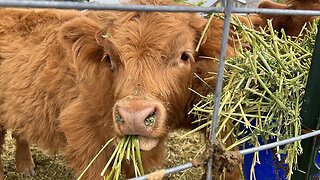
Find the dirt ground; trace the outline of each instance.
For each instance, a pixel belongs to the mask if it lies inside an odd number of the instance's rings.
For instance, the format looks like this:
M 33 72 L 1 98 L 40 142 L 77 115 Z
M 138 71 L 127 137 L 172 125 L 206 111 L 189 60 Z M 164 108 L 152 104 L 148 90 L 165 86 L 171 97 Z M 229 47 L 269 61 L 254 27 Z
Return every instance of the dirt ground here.
M 34 160 L 36 166 L 35 168 L 36 176 L 29 178 L 24 177 L 17 173 L 16 173 L 14 157 L 14 141 L 9 134 L 7 135 L 5 148 L 2 157 L 4 165 L 5 173 L 5 179 L 10 180 L 20 180 L 24 179 L 41 180 L 64 180 L 75 179 L 73 172 L 67 168 L 65 162 L 61 156 L 47 155 L 43 152 L 39 150 L 35 147 L 32 147 L 32 152 Z M 203 137 L 199 134 L 195 134 L 183 139 L 178 138 L 186 132 L 177 132 L 171 134 L 167 142 L 167 153 L 165 165 L 167 167 L 172 167 L 172 166 L 188 162 L 194 158 L 204 147 L 205 142 Z M 166 179 L 171 179 L 176 180 L 180 179 L 185 180 L 199 180 L 204 171 L 201 167 L 199 168 L 194 168 L 170 176 Z

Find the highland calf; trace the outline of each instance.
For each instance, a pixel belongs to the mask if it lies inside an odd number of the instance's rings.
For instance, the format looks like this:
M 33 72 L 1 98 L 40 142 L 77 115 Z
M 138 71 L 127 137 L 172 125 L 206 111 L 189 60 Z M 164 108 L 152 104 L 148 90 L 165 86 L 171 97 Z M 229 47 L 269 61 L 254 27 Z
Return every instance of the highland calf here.
M 282 28 L 284 30 L 286 35 L 294 36 L 298 36 L 302 30 L 305 24 L 306 23 L 310 22 L 316 18 L 313 16 L 303 16 L 281 15 L 277 15 L 261 14 L 256 16 L 252 16 L 252 21 L 254 26 L 258 28 L 259 27 L 266 27 L 267 25 L 267 20 L 272 20 L 273 29 L 279 32 L 280 32 Z M 273 2 L 270 0 L 264 0 L 257 6 L 260 8 L 281 9 L 302 10 L 320 10 L 320 0 L 285 0 L 284 4 Z
M 34 165 L 29 148 L 29 143 L 35 144 L 39 147 L 50 152 L 64 154 L 70 165 L 78 174 L 82 172 L 94 156 L 109 139 L 126 135 L 137 135 L 141 145 L 143 165 L 146 170 L 160 166 L 164 156 L 164 143 L 168 132 L 178 128 L 190 128 L 194 117 L 187 113 L 198 99 L 197 95 L 191 92 L 189 87 L 202 94 L 211 92 L 198 78 L 194 77 L 194 73 L 206 80 L 210 72 L 216 71 L 217 62 L 204 56 L 215 57 L 219 55 L 222 26 L 223 22 L 217 18 L 210 26 L 198 53 L 194 51 L 207 20 L 194 13 L 142 12 L 95 11 L 82 12 L 78 11 L 9 9 L 3 8 L 0 12 L 0 112 L 1 132 L 0 141 L 3 145 L 6 130 L 11 130 L 17 142 L 16 161 L 17 170 L 26 175 L 34 175 Z M 114 149 L 111 145 L 98 158 L 85 175 L 84 179 L 102 179 L 100 173 Z M 169 5 L 173 3 L 168 0 L 139 0 L 139 4 Z M 133 176 L 133 167 L 125 163 L 124 171 L 128 177 Z M 233 55 L 231 44 L 228 48 L 228 55 Z M 213 84 L 214 79 L 209 78 L 208 83 Z M 4 174 L 1 168 L 0 176 L 3 180 Z M 146 122 L 152 116 L 154 121 Z

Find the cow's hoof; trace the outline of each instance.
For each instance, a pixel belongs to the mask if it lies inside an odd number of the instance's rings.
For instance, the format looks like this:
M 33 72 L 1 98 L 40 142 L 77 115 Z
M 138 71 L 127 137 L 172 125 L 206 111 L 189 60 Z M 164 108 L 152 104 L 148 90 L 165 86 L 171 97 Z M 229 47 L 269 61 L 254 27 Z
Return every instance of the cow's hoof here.
M 22 173 L 24 177 L 30 177 L 35 176 L 35 172 L 33 168 L 29 168 L 31 169 L 27 169 L 24 171 Z
M 4 180 L 4 172 L 3 165 L 1 159 L 0 160 L 0 180 Z
M 22 174 L 24 175 L 22 176 L 28 177 L 35 176 L 34 166 L 35 168 L 33 161 L 32 163 L 32 159 L 31 161 L 26 161 L 18 163 L 17 164 L 17 171 Z
M 1 171 L 0 172 L 0 180 L 4 180 L 4 174 L 3 170 Z

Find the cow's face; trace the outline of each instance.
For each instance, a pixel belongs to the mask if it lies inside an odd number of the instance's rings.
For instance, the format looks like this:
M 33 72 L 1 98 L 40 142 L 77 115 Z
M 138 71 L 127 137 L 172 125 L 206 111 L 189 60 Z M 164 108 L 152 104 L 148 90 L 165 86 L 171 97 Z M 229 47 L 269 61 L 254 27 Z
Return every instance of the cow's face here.
M 115 68 L 114 94 L 116 101 L 113 111 L 115 126 L 119 133 L 124 135 L 133 134 L 143 137 L 146 142 L 147 146 L 142 148 L 147 150 L 155 146 L 158 138 L 163 136 L 173 126 L 184 117 L 187 103 L 190 95 L 189 88 L 192 82 L 193 71 L 195 64 L 194 43 L 195 32 L 186 23 L 168 16 L 163 16 L 159 13 L 143 13 L 142 16 L 131 21 L 119 28 L 119 32 L 114 34 L 114 42 L 119 50 L 120 60 L 119 66 Z
M 71 52 L 73 56 L 75 65 L 81 84 L 82 89 L 89 91 L 87 86 L 101 86 L 101 88 L 91 87 L 92 92 L 96 90 L 112 96 L 105 101 L 113 107 L 106 107 L 106 111 L 112 112 L 112 128 L 119 138 L 124 135 L 137 135 L 140 140 L 140 146 L 142 150 L 150 150 L 157 146 L 159 140 L 163 140 L 170 129 L 188 126 L 190 119 L 188 112 L 194 102 L 196 94 L 190 91 L 189 87 L 204 95 L 212 90 L 194 76 L 195 73 L 204 79 L 208 76 L 208 71 L 216 71 L 216 61 L 209 59 L 200 59 L 201 55 L 210 56 L 218 54 L 220 42 L 220 33 L 209 33 L 210 37 L 205 38 L 199 52 L 195 53 L 195 46 L 207 21 L 195 14 L 181 13 L 133 13 L 128 20 L 114 27 L 102 27 L 90 18 L 76 19 L 74 23 L 82 27 L 74 27 L 72 23 L 63 28 L 62 35 L 63 39 L 72 45 Z M 97 95 L 98 101 L 108 96 Z M 219 29 L 222 24 L 215 24 Z M 97 84 L 91 82 L 100 80 Z
M 204 20 L 195 15 L 187 14 L 161 13 L 138 13 L 125 23 L 116 28 L 103 31 L 97 35 L 99 44 L 105 45 L 104 61 L 109 64 L 110 71 L 112 71 L 114 80 L 112 86 L 115 103 L 113 107 L 113 117 L 114 127 L 119 136 L 126 135 L 137 135 L 141 143 L 141 149 L 145 150 L 149 150 L 156 146 L 159 139 L 165 136 L 169 130 L 189 123 L 187 119 L 187 115 L 193 95 L 189 88 L 192 88 L 195 79 L 194 74 L 197 69 L 197 55 L 195 52 L 195 48 L 199 35 L 198 30 L 194 25 L 194 21 L 205 24 Z M 114 48 L 112 53 L 108 48 L 111 43 Z

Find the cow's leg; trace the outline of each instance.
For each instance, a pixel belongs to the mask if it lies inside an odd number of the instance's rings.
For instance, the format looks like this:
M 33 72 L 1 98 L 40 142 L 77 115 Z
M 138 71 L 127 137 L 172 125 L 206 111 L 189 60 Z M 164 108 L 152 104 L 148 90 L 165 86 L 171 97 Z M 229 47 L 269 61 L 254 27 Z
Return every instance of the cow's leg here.
M 4 127 L 0 125 L 0 156 L 2 155 L 3 151 L 3 146 L 5 142 L 5 137 L 6 131 Z M 0 179 L 3 180 L 4 178 L 4 172 L 2 160 L 0 157 Z
M 23 174 L 25 176 L 34 176 L 35 174 L 34 168 L 35 166 L 32 157 L 28 142 L 19 136 L 14 134 L 12 135 L 16 140 L 16 154 L 15 152 L 16 167 L 18 172 Z

